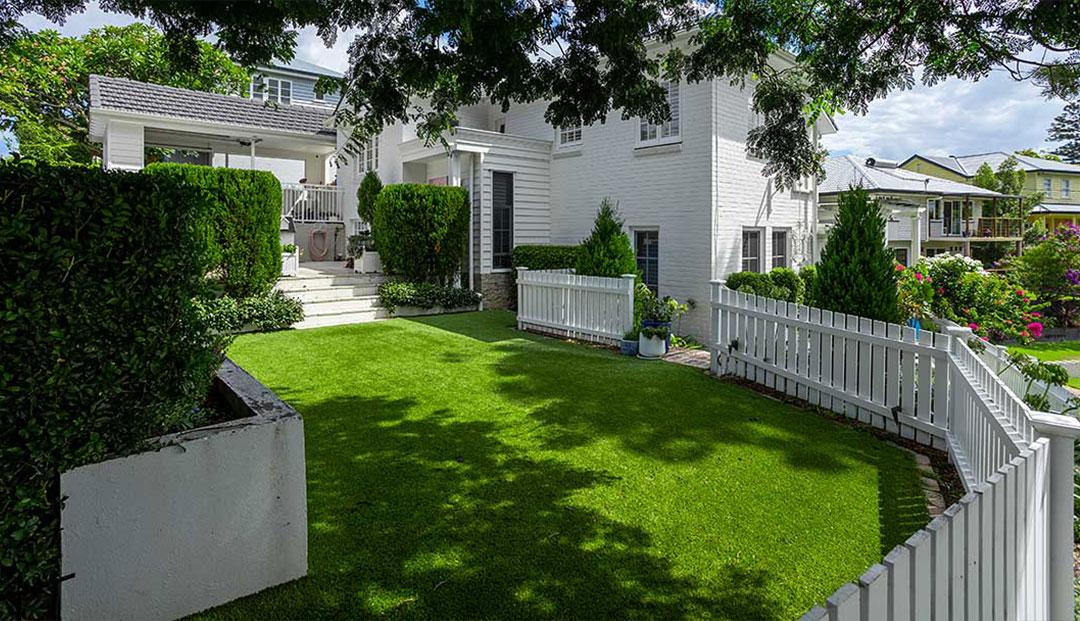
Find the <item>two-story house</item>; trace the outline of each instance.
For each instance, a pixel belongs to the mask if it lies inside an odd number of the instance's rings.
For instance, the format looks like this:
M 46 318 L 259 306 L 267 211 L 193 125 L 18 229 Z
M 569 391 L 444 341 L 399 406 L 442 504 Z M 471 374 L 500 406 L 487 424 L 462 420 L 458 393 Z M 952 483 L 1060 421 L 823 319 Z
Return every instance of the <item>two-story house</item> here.
M 1026 194 L 1041 193 L 1043 197 L 1042 203 L 1033 207 L 1029 220 L 1041 220 L 1049 229 L 1064 224 L 1077 224 L 1080 219 L 1080 166 L 1018 154 L 1012 154 L 1026 174 L 1024 190 Z M 970 184 L 979 168 L 984 163 L 995 171 L 1010 155 L 1003 151 L 961 156 L 934 156 L 914 154 L 902 163 L 901 167 L 915 172 Z
M 766 271 L 774 266 L 799 267 L 814 260 L 817 221 L 817 184 L 813 179 L 781 192 L 762 173 L 764 162 L 746 153 L 746 134 L 762 120 L 751 109 L 752 82 L 743 90 L 723 80 L 667 84 L 671 120 L 657 124 L 612 112 L 601 124 L 556 129 L 544 121 L 545 101 L 512 106 L 507 111 L 487 102 L 458 110 L 458 126 L 446 135 L 447 145 L 426 145 L 410 125 L 394 124 L 363 146 L 358 157 L 342 157 L 348 133 L 335 125 L 331 109 L 301 100 L 303 67 L 294 66 L 290 74 L 267 69 L 261 94 L 273 102 L 238 98 L 95 76 L 91 78 L 92 134 L 104 142 L 105 167 L 140 168 L 145 146 L 181 147 L 211 153 L 210 164 L 260 166 L 263 158 L 300 160 L 307 184 L 298 191 L 284 187 L 283 208 L 296 223 L 296 243 L 307 244 L 303 227 L 333 227 L 333 235 L 362 226 L 356 215 L 356 190 L 365 172 L 375 170 L 384 184 L 408 182 L 467 186 L 473 203 L 469 263 L 462 283 L 484 293 L 486 308 L 505 307 L 512 295 L 511 250 L 521 244 L 575 244 L 589 234 L 599 203 L 605 198 L 617 200 L 647 284 L 659 292 L 696 305 L 683 320 L 682 332 L 707 335 L 709 280 L 740 270 Z M 829 118 L 807 127 L 813 140 L 837 130 Z M 318 259 L 317 247 L 306 248 L 304 259 Z M 326 175 L 330 159 L 336 164 L 336 181 Z M 790 55 L 775 56 L 779 65 L 794 62 Z M 332 260 L 338 253 L 329 251 L 321 256 Z
M 897 163 L 873 158 L 863 161 L 851 156 L 828 157 L 825 165 L 826 177 L 819 186 L 820 249 L 836 217 L 837 197 L 854 186 L 862 187 L 873 199 L 877 200 L 887 221 L 886 244 L 894 250 L 898 263 L 911 266 L 922 256 L 932 256 L 942 253 L 970 255 L 973 244 L 1000 242 L 1016 244 L 1018 251 L 1022 248 L 1023 219 L 983 216 L 997 211 L 992 208 L 996 201 L 1015 198 L 955 180 L 940 178 L 899 167 Z

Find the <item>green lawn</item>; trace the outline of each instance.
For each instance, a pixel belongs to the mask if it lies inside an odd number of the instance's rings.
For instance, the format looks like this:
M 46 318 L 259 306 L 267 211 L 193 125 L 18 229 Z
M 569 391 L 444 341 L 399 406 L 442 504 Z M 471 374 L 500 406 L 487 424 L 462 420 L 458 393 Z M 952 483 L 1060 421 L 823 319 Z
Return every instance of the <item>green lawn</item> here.
M 310 576 L 210 611 L 206 618 L 285 619 L 385 616 L 415 618 L 658 617 L 795 618 L 882 558 L 884 552 L 926 523 L 927 516 L 911 456 L 869 435 L 671 363 L 638 361 L 606 351 L 515 332 L 510 313 L 484 312 L 323 329 L 241 336 L 229 355 L 302 412 L 305 421 L 309 514 Z
M 1044 361 L 1052 362 L 1061 360 L 1072 359 L 1080 359 L 1080 341 L 1063 341 L 1059 342 L 1046 342 L 1034 343 L 1022 346 L 1009 346 L 1009 350 L 1015 350 L 1032 356 Z

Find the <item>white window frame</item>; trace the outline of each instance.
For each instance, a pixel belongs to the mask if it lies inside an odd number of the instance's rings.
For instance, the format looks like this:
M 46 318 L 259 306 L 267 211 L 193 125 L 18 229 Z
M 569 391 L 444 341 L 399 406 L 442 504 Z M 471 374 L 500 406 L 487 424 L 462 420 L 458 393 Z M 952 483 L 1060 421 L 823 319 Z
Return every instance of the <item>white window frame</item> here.
M 361 143 L 358 148 L 356 156 L 357 167 L 357 171 L 361 176 L 370 171 L 378 173 L 379 163 L 379 139 L 377 136 Z
M 495 173 L 510 175 L 510 198 L 509 257 L 512 262 L 512 252 L 516 245 L 516 213 L 517 209 L 516 198 L 517 181 L 515 172 L 508 170 L 492 170 L 490 179 L 491 201 L 490 207 L 491 211 L 491 244 L 490 248 L 491 254 L 491 273 L 501 273 L 513 271 L 513 267 L 495 267 L 495 227 L 494 200 L 495 196 L 494 187 Z
M 656 266 L 656 279 L 655 288 L 650 287 L 655 293 L 659 293 L 659 267 L 660 263 L 659 246 L 660 241 L 659 230 L 659 226 L 640 226 L 638 227 L 631 227 L 631 239 L 635 257 L 635 262 L 638 262 L 638 233 L 656 233 L 656 246 L 657 254 L 655 258 Z M 644 284 L 644 272 L 642 272 L 642 281 Z
M 562 127 L 558 128 L 558 144 L 560 148 L 580 146 L 583 140 L 583 125 L 579 123 L 573 126 Z
M 753 271 L 759 273 L 764 273 L 764 256 L 765 230 L 760 227 L 743 227 L 740 234 L 740 271 Z M 755 270 L 748 269 L 747 262 L 755 259 L 753 257 L 749 258 L 746 255 L 746 233 L 755 233 L 758 235 L 757 252 L 756 260 L 759 267 Z
M 270 100 L 275 101 L 280 104 L 291 105 L 293 101 L 294 85 L 292 80 L 274 77 L 262 76 L 262 86 L 260 95 L 263 101 Z M 289 95 L 286 101 L 282 101 L 282 84 L 288 84 Z M 250 93 L 252 98 L 256 98 L 256 90 L 255 85 L 257 78 L 253 78 L 250 87 Z M 276 87 L 276 96 L 271 98 L 270 93 L 271 82 L 274 82 Z
M 1060 184 L 1060 198 L 1071 198 L 1071 180 L 1067 179 L 1061 179 Z
M 637 147 L 644 147 L 677 143 L 681 142 L 681 90 L 679 82 L 662 82 L 661 86 L 667 91 L 667 98 L 671 119 L 659 124 L 650 123 L 645 117 L 640 117 L 637 129 Z
M 1044 197 L 1048 198 L 1052 197 L 1052 178 L 1044 178 L 1042 181 L 1043 191 Z
M 777 267 L 791 268 L 791 260 L 791 230 L 787 228 L 773 227 L 770 233 L 769 240 L 769 258 L 770 256 L 769 264 L 771 270 Z M 784 234 L 784 240 L 783 255 L 784 261 L 783 265 L 777 265 L 776 260 L 778 256 L 775 248 L 776 234 Z

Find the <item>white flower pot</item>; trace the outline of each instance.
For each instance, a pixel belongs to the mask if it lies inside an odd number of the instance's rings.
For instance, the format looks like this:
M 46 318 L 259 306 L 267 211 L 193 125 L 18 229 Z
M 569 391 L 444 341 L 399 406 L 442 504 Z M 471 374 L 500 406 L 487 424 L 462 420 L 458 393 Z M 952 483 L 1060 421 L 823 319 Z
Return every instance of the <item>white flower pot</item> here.
M 666 338 L 660 337 L 647 337 L 644 335 L 639 335 L 638 357 L 645 359 L 658 359 L 666 353 Z
M 291 277 L 297 276 L 299 267 L 299 248 L 297 248 L 291 253 L 282 252 L 282 276 Z
M 354 270 L 358 273 L 374 273 L 381 272 L 381 261 L 378 252 L 374 251 L 365 251 L 361 256 L 355 259 L 354 266 Z

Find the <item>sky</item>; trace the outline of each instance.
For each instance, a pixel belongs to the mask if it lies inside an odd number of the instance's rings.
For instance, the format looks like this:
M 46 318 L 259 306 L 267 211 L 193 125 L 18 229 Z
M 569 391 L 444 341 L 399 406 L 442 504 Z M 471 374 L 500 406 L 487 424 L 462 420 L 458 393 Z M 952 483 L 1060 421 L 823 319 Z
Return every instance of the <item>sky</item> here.
M 895 91 L 886 98 L 872 103 L 867 115 L 843 114 L 836 119 L 840 132 L 824 139 L 824 146 L 834 155 L 850 155 L 902 160 L 916 152 L 933 155 L 960 155 L 993 151 L 1010 151 L 1025 148 L 1052 149 L 1053 145 L 1045 142 L 1046 132 L 1052 120 L 1064 108 L 1064 101 L 1044 99 L 1035 85 L 1013 81 L 1005 72 L 995 72 L 979 82 L 952 80 L 930 87 L 919 85 L 908 91 Z M 128 15 L 104 13 L 94 2 L 90 4 L 84 14 L 73 15 L 62 25 L 53 24 L 38 15 L 26 15 L 19 21 L 32 30 L 54 28 L 67 35 L 78 36 L 93 28 L 105 25 L 123 25 L 136 21 Z M 301 31 L 296 52 L 297 58 L 343 72 L 348 64 L 347 47 L 354 33 L 343 33 L 332 48 L 328 50 L 312 28 Z

